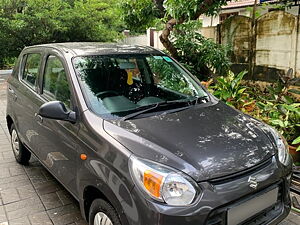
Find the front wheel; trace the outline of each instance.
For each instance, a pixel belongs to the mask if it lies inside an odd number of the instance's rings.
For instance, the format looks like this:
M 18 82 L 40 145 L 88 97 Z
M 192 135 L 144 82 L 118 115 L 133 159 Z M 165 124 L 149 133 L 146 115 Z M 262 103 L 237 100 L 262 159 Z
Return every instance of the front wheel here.
M 11 127 L 10 131 L 11 135 L 11 142 L 12 148 L 15 158 L 17 162 L 23 165 L 27 165 L 30 159 L 31 155 L 30 151 L 22 144 L 20 140 L 16 129 L 14 125 L 14 123 Z
M 122 225 L 120 221 L 117 213 L 113 207 L 107 202 L 101 199 L 97 199 L 95 200 L 94 200 L 90 208 L 89 217 L 89 225 Z

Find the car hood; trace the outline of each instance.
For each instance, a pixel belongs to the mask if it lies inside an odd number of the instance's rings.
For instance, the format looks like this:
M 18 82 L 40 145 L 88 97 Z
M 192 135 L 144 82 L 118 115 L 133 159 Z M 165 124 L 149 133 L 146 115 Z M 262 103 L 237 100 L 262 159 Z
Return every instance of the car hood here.
M 210 103 L 194 106 L 184 111 L 168 114 L 166 113 L 150 117 L 125 121 L 104 121 L 104 128 L 107 132 L 137 156 L 156 161 L 175 168 L 188 174 L 197 181 L 202 181 L 229 175 L 248 169 L 270 158 L 275 154 L 275 150 L 270 139 L 254 121 L 255 120 L 237 111 L 221 102 L 214 104 Z

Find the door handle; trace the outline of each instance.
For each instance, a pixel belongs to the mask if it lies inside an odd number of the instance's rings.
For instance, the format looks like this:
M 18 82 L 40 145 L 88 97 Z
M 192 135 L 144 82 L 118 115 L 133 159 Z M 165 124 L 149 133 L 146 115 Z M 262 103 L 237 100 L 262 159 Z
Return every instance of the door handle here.
M 43 117 L 39 115 L 36 117 L 38 118 L 38 122 L 43 123 Z
M 14 101 L 18 100 L 17 99 L 17 95 L 16 95 L 14 90 L 10 87 L 8 87 L 8 91 L 13 97 Z
M 36 117 L 38 122 L 41 123 L 43 123 L 43 117 L 41 116 L 36 113 L 35 112 L 35 117 Z
M 9 93 L 14 94 L 15 94 L 14 90 L 10 87 L 8 87 L 8 89 Z

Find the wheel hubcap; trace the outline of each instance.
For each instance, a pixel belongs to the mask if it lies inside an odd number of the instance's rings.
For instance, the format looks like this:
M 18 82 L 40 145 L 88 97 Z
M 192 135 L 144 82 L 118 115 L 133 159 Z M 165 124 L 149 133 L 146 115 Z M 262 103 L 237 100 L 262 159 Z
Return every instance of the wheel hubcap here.
M 95 216 L 94 221 L 94 225 L 113 225 L 113 224 L 109 218 L 106 214 L 102 212 L 98 212 Z
M 19 154 L 19 140 L 16 130 L 13 130 L 11 136 L 11 138 L 12 148 L 16 156 L 20 155 Z

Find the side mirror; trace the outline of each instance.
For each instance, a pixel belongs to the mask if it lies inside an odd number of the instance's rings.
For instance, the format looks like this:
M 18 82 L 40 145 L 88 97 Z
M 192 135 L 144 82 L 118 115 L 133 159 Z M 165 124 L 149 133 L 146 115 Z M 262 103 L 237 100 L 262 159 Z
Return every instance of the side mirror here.
M 66 121 L 73 123 L 77 122 L 76 121 L 76 113 L 72 111 L 68 111 L 63 103 L 59 101 L 52 101 L 42 105 L 39 110 L 38 115 L 39 115 L 45 118 L 53 119 L 57 120 Z

